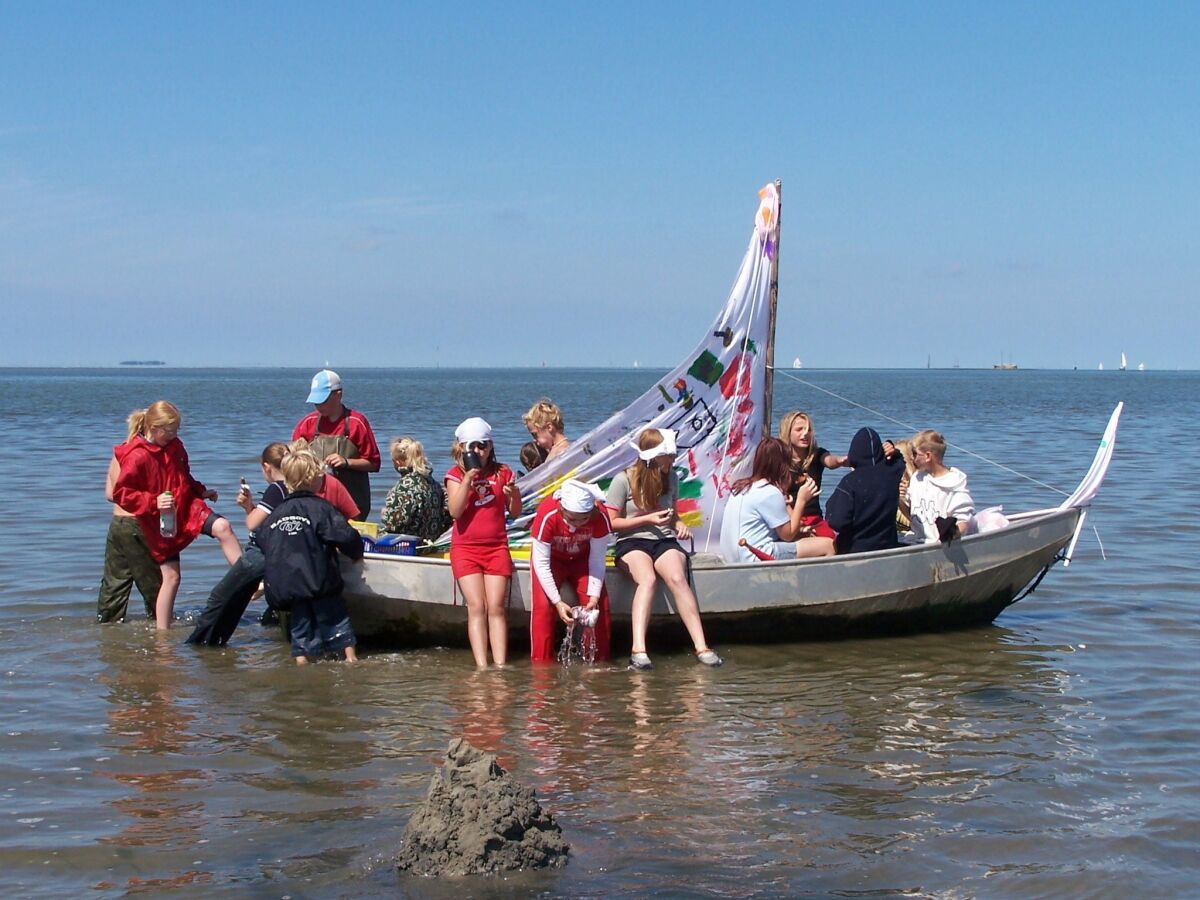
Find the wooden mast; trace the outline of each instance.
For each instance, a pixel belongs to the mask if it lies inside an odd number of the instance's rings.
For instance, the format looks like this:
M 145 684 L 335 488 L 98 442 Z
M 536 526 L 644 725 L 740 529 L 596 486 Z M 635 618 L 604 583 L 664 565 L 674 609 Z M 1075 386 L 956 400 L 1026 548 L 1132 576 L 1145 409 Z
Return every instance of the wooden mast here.
M 777 178 L 775 185 L 777 196 L 777 212 L 773 230 L 774 253 L 771 262 L 769 278 L 769 323 L 765 359 L 766 367 L 765 371 L 763 417 L 763 437 L 771 436 L 774 372 L 775 334 L 778 294 L 778 275 L 782 210 L 782 182 Z

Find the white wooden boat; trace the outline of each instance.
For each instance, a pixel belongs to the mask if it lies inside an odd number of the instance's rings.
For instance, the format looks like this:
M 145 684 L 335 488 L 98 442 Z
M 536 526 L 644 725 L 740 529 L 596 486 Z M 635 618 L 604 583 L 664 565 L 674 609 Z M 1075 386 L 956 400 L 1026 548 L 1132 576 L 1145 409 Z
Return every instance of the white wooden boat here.
M 987 623 L 1031 589 L 1058 560 L 1068 565 L 1090 504 L 1102 484 L 1113 451 L 1122 405 L 1114 409 L 1091 467 L 1075 492 L 1059 507 L 1009 516 L 1009 526 L 953 542 L 818 559 L 726 564 L 712 552 L 718 539 L 723 490 L 771 422 L 774 314 L 778 268 L 779 184 L 768 185 L 750 245 L 731 296 L 689 366 L 686 361 L 635 402 L 575 442 L 570 451 L 520 481 L 527 512 L 567 476 L 599 481 L 630 464 L 627 436 L 646 424 L 667 424 L 679 431 L 681 485 L 704 485 L 686 516 L 700 546 L 690 569 L 711 643 L 786 641 L 859 635 L 934 631 Z M 391 646 L 466 645 L 465 609 L 446 558 L 367 553 L 362 564 L 344 564 L 347 602 L 356 633 L 364 642 Z M 531 595 L 529 563 L 519 558 L 510 591 L 508 619 L 513 642 L 519 646 L 527 637 Z M 632 582 L 611 565 L 607 576 L 616 652 L 628 641 Z M 684 639 L 685 633 L 664 591 L 654 601 L 650 628 L 655 646 Z M 762 417 L 743 415 L 750 407 Z

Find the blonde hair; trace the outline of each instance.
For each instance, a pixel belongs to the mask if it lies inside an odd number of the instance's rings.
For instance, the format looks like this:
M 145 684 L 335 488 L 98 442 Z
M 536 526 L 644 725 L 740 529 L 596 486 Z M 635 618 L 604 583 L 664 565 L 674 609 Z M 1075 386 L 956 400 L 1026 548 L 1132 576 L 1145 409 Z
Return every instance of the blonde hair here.
M 912 438 L 912 449 L 916 451 L 931 452 L 939 462 L 944 461 L 946 442 L 942 434 L 932 429 L 928 429 L 920 432 Z
M 306 447 L 302 448 L 289 447 L 280 464 L 286 488 L 290 492 L 301 490 L 310 490 L 323 472 L 323 464 L 312 450 Z
M 547 398 L 542 398 L 534 404 L 522 418 L 527 429 L 534 430 L 548 426 L 561 433 L 564 429 L 564 424 L 560 408 Z
M 639 458 L 626 472 L 630 487 L 630 495 L 638 509 L 649 511 L 656 509 L 666 487 L 666 476 L 656 464 L 656 460 L 645 461 Z M 637 444 L 639 450 L 648 450 L 663 444 L 663 435 L 659 430 L 652 428 L 645 428 L 639 436 Z
M 132 441 L 136 436 L 147 433 L 151 427 L 169 427 L 173 425 L 177 427 L 181 422 L 181 415 L 177 407 L 165 400 L 159 400 L 151 404 L 147 408 L 131 412 L 127 418 L 128 433 L 127 442 Z
M 913 438 L 907 438 L 894 441 L 894 445 L 901 454 L 905 464 L 906 475 L 910 475 L 915 472 L 915 464 L 913 458 Z
M 803 419 L 808 425 L 809 447 L 805 456 L 799 463 L 802 471 L 807 471 L 817 457 L 818 445 L 815 430 L 811 416 L 803 411 L 795 410 L 787 413 L 781 418 L 779 436 L 789 448 L 789 458 L 794 465 L 796 463 L 795 452 L 790 440 L 790 433 L 796 419 Z
M 393 462 L 396 466 L 411 468 L 422 474 L 429 474 L 433 469 L 426 456 L 421 442 L 407 435 L 393 439 L 390 445 L 390 455 Z

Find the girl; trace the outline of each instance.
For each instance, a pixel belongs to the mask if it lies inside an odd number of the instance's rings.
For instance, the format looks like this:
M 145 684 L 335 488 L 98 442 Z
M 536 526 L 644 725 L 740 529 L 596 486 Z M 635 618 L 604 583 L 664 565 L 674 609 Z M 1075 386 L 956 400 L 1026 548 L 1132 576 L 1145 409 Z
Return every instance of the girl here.
M 560 585 L 570 584 L 580 605 L 587 611 L 599 610 L 595 622 L 596 660 L 610 660 L 610 611 L 604 575 L 607 545 L 611 530 L 607 515 L 596 503 L 599 487 L 569 479 L 551 496 L 544 499 L 538 507 L 531 530 L 531 548 L 532 592 L 530 622 L 531 658 L 534 663 L 549 663 L 555 660 L 556 617 L 569 624 L 575 614 L 560 592 Z
M 790 467 L 793 478 L 792 487 L 789 491 L 789 503 L 795 503 L 797 490 L 807 481 L 813 484 L 814 490 L 803 509 L 804 516 L 797 546 L 796 556 L 803 557 L 834 556 L 836 533 L 824 519 L 819 500 L 823 471 L 847 465 L 847 457 L 834 455 L 818 444 L 811 418 L 808 414 L 800 411 L 793 411 L 784 415 L 780 424 L 780 437 L 788 446 Z
M 507 541 L 505 514 L 516 517 L 521 512 L 521 499 L 512 470 L 496 461 L 490 425 L 481 418 L 472 416 L 457 427 L 451 453 L 455 463 L 446 474 L 444 481 L 449 512 L 454 521 L 451 536 L 450 560 L 453 574 L 466 602 L 468 617 L 468 636 L 477 667 L 487 668 L 489 643 L 496 666 L 505 666 L 507 648 L 506 595 L 513 567 Z
M 741 539 L 773 559 L 795 558 L 798 554 L 797 536 L 802 532 L 805 505 L 815 496 L 816 487 L 812 479 L 806 479 L 797 492 L 796 499 L 789 509 L 785 499 L 792 482 L 789 448 L 781 439 L 767 437 L 762 440 L 756 450 L 750 477 L 735 482 L 723 514 L 720 545 L 723 558 L 728 562 L 751 562 L 757 558 L 747 548 L 739 545 Z
M 655 589 L 660 578 L 670 592 L 680 616 L 693 642 L 698 661 L 710 666 L 719 666 L 724 661 L 706 645 L 697 601 L 686 576 L 686 557 L 678 540 L 690 538 L 690 531 L 677 515 L 678 479 L 673 469 L 676 452 L 676 434 L 670 429 L 645 428 L 631 444 L 638 454 L 638 459 L 631 467 L 615 476 L 608 489 L 606 503 L 610 510 L 612 527 L 617 535 L 615 554 L 618 567 L 628 573 L 636 585 L 631 611 L 632 629 L 631 668 L 642 670 L 653 668 L 646 650 L 646 636 Z
M 548 399 L 543 398 L 533 405 L 523 417 L 523 422 L 537 446 L 545 452 L 544 461 L 551 460 L 565 451 L 570 443 L 564 432 L 564 424 L 560 408 Z
M 152 555 L 161 568 L 162 583 L 156 602 L 156 625 L 159 630 L 169 629 L 173 618 L 173 608 L 180 581 L 180 552 L 202 532 L 217 539 L 227 560 L 231 565 L 241 557 L 241 548 L 229 522 L 211 510 L 203 501 L 217 499 L 218 494 L 192 477 L 186 451 L 177 437 L 182 415 L 170 402 L 159 400 L 142 410 L 135 410 L 128 418 L 128 440 L 113 449 L 120 470 L 113 488 L 113 501 L 123 509 L 137 517 Z M 174 534 L 163 535 L 160 521 L 167 511 L 174 515 L 175 525 Z
M 393 465 L 400 477 L 387 496 L 382 510 L 381 521 L 385 531 L 396 534 L 414 535 L 432 541 L 439 537 L 452 524 L 446 509 L 445 489 L 431 477 L 431 467 L 420 442 L 407 436 L 394 439 L 389 447 Z

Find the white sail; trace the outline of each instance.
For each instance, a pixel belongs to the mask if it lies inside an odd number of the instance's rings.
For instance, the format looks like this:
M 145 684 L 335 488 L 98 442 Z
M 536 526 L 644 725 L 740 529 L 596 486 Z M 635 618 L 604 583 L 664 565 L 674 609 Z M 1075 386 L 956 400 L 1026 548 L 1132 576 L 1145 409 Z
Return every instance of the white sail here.
M 799 356 L 794 358 L 792 366 L 793 369 L 802 369 L 802 362 Z
M 1087 507 L 1098 493 L 1103 482 L 1114 451 L 1119 421 L 1123 408 L 1123 402 L 1119 402 L 1111 415 L 1090 468 L 1088 472 L 1076 489 L 1060 506 L 1060 508 Z
M 1124 372 L 1127 368 L 1127 360 L 1126 355 L 1122 350 L 1120 358 L 1120 370 Z
M 696 550 L 715 549 L 719 543 L 721 515 L 737 468 L 750 459 L 762 435 L 771 263 L 777 248 L 779 197 L 774 183 L 759 191 L 760 202 L 748 248 L 726 303 L 695 349 L 646 393 L 571 444 L 567 451 L 519 479 L 525 513 L 531 513 L 541 500 L 569 478 L 602 484 L 637 458 L 629 441 L 645 427 L 662 427 L 676 430 L 678 453 L 674 466 L 680 482 L 679 514 L 694 534 Z

